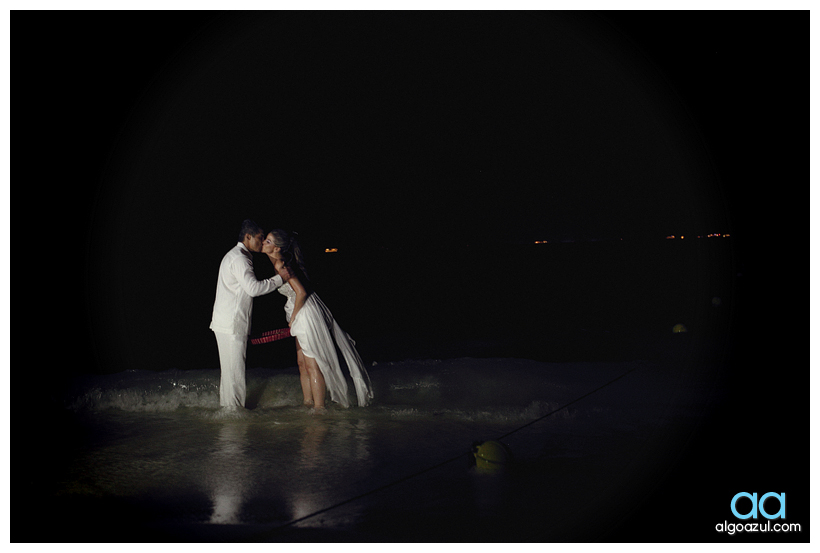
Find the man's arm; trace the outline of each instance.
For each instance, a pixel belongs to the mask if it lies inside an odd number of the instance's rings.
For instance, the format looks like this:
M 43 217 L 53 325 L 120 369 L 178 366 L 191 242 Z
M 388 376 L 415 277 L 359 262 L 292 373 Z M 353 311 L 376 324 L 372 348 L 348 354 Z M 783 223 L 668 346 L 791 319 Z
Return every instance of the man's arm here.
M 241 256 L 234 263 L 232 267 L 235 275 L 244 291 L 251 297 L 261 296 L 271 292 L 283 285 L 284 281 L 281 275 L 277 275 L 268 279 L 262 280 L 258 280 L 255 275 L 253 269 L 253 265 L 251 260 Z

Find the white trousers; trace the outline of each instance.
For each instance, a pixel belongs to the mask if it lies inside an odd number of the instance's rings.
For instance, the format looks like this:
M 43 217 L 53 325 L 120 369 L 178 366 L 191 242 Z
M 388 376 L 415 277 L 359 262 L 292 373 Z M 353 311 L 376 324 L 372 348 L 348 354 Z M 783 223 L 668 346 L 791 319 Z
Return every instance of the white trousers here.
M 221 370 L 220 387 L 220 407 L 245 407 L 246 389 L 245 367 L 247 336 L 214 332 L 218 346 Z

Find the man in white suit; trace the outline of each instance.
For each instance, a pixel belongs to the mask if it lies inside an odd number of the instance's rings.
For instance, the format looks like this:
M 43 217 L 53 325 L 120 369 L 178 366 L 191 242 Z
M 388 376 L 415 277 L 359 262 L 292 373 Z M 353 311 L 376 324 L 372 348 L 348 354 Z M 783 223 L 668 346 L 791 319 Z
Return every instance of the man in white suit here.
M 220 406 L 230 408 L 244 407 L 246 394 L 245 373 L 246 348 L 250 325 L 254 297 L 270 293 L 284 284 L 293 275 L 285 268 L 276 276 L 263 280 L 258 280 L 254 274 L 252 252 L 260 252 L 264 235 L 261 227 L 251 220 L 245 220 L 242 225 L 237 245 L 224 256 L 220 265 L 215 300 L 210 328 L 215 334 L 219 352 L 221 370 L 220 391 Z

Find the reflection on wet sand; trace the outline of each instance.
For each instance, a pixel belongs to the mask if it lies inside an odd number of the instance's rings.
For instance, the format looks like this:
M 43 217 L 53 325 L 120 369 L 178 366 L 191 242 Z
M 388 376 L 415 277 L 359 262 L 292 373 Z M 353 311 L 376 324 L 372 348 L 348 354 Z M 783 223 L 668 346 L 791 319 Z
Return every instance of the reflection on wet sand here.
M 315 415 L 292 425 L 272 427 L 254 420 L 222 420 L 205 470 L 207 492 L 212 504 L 212 511 L 207 523 L 224 525 L 251 524 L 264 520 L 277 525 L 301 519 L 360 494 L 362 483 L 367 481 L 371 465 L 370 422 L 362 420 L 349 420 Z M 325 513 L 322 517 L 309 518 L 301 522 L 300 526 L 325 525 L 334 515 Z M 345 523 L 355 522 L 359 512 L 353 504 L 343 510 Z M 263 504 L 267 506 L 265 515 L 246 513 Z M 270 442 L 278 443 L 282 449 L 270 448 Z
M 356 421 L 342 420 L 329 421 L 318 418 L 305 427 L 301 442 L 301 459 L 299 463 L 302 477 L 292 490 L 291 498 L 292 506 L 292 520 L 297 520 L 312 514 L 358 495 L 361 490 L 357 486 L 361 480 L 366 478 L 363 473 L 367 470 L 370 460 L 368 440 L 370 425 L 367 421 L 360 420 Z M 345 510 L 345 517 L 349 522 L 358 515 L 358 510 L 349 506 Z M 312 519 L 306 519 L 299 526 L 311 526 L 322 523 Z
M 325 507 L 322 500 L 324 495 L 321 490 L 316 491 L 312 489 L 311 483 L 316 482 L 320 474 L 316 474 L 316 470 L 321 470 L 321 459 L 322 446 L 328 431 L 328 424 L 322 420 L 317 420 L 305 427 L 300 446 L 300 460 L 299 464 L 302 478 L 295 483 L 291 499 L 292 504 L 291 519 L 299 519 Z
M 211 496 L 213 504 L 213 511 L 209 522 L 213 524 L 235 524 L 241 522 L 239 515 L 245 496 L 251 485 L 253 474 L 248 470 L 249 464 L 246 458 L 248 425 L 245 421 L 231 422 L 226 421 L 220 429 L 216 443 L 216 448 L 210 459 L 211 465 L 209 472 L 211 487 Z

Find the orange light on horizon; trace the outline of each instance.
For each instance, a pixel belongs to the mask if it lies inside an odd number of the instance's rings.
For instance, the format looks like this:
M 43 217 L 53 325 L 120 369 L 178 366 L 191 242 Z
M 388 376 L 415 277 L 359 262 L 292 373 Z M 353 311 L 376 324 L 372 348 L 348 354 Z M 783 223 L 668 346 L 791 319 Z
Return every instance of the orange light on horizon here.
M 543 241 L 535 241 L 535 244 L 546 244 L 549 242 L 545 240 Z
M 336 248 L 326 248 L 325 251 L 325 253 L 334 253 L 338 252 L 338 249 Z

